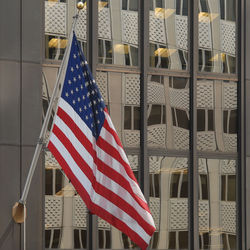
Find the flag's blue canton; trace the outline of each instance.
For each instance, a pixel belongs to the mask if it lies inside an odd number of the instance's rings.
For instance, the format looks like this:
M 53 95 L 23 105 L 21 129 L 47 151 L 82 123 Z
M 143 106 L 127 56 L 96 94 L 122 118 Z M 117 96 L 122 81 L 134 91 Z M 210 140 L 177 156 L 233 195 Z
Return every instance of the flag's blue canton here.
M 71 49 L 68 62 L 64 85 L 61 97 L 69 103 L 91 130 L 93 135 L 97 139 L 104 122 L 105 116 L 104 111 L 105 105 L 102 98 L 98 88 L 94 80 L 90 71 L 86 60 L 78 44 L 75 34 L 74 33 L 73 37 Z

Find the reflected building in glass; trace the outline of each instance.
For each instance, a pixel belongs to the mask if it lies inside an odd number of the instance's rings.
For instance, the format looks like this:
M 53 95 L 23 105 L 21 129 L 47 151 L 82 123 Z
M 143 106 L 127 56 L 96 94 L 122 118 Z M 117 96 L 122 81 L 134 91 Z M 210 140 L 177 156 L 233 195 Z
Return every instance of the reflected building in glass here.
M 38 47 L 41 59 L 39 72 L 42 72 L 41 83 L 34 91 L 39 91 L 39 113 L 44 118 L 64 53 L 67 45 L 73 17 L 79 15 L 76 30 L 78 41 L 91 66 L 94 76 L 127 155 L 133 171 L 148 201 L 156 226 L 148 249 L 187 249 L 191 250 L 206 249 L 214 250 L 227 249 L 246 250 L 250 248 L 250 217 L 248 213 L 250 206 L 248 199 L 250 187 L 247 180 L 250 178 L 249 165 L 250 148 L 249 139 L 250 104 L 248 96 L 250 92 L 250 77 L 248 68 L 250 51 L 250 38 L 248 33 L 250 18 L 247 14 L 250 9 L 250 5 L 244 0 L 128 0 L 83 0 L 84 8 L 78 12 L 75 0 L 41 0 L 42 10 L 40 26 L 43 46 Z M 28 238 L 28 244 L 42 250 L 57 249 L 137 249 L 136 245 L 125 235 L 100 218 L 90 214 L 82 200 L 49 151 L 45 149 L 38 179 L 43 188 L 39 192 L 42 209 L 37 212 L 41 218 L 40 243 L 35 243 Z M 0 127 L 0 146 L 11 143 L 2 135 L 1 130 L 6 131 Z M 39 133 L 40 123 L 34 125 L 33 137 Z M 24 105 L 29 96 L 26 92 L 21 101 Z M 33 217 L 28 227 L 36 222 Z M 48 135 L 52 122 L 53 114 L 48 129 Z M 0 103 L 0 112 L 5 106 Z M 0 95 L 0 101 L 5 98 Z

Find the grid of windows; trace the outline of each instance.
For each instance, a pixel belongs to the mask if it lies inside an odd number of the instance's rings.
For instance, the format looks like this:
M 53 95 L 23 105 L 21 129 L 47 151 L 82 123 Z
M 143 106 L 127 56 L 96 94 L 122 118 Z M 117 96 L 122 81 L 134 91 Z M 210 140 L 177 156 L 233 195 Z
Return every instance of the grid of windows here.
M 236 187 L 237 144 L 238 134 L 237 120 L 239 116 L 237 103 L 238 93 L 236 67 L 236 38 L 237 30 L 235 0 L 208 1 L 204 0 L 197 1 L 198 23 L 193 27 L 199 36 L 195 52 L 190 49 L 190 37 L 188 23 L 193 18 L 189 14 L 190 7 L 188 0 L 151 0 L 142 4 L 137 0 L 123 0 L 115 1 L 107 0 L 98 2 L 98 9 L 94 15 L 98 18 L 97 51 L 98 70 L 97 75 L 98 83 L 115 126 L 125 148 L 131 155 L 129 160 L 136 177 L 145 191 L 156 226 L 156 230 L 150 242 L 150 249 L 188 249 L 189 241 L 189 233 L 193 234 L 200 249 L 208 249 L 217 244 L 226 249 L 236 249 L 236 202 L 237 198 Z M 98 242 L 95 248 L 106 249 L 132 249 L 137 247 L 128 237 L 106 223 L 98 221 L 94 239 Z M 73 197 L 74 193 L 71 201 L 68 205 L 73 212 L 71 230 L 72 236 L 68 248 L 87 248 L 87 213 L 79 212 Z M 62 59 L 68 34 L 55 34 L 47 32 L 45 36 L 46 47 L 45 58 L 51 62 Z M 67 188 L 68 182 L 63 183 L 59 168 L 51 168 L 47 164 L 46 171 L 46 195 L 54 196 Z M 64 224 L 59 228 L 46 228 L 46 248 L 60 248 L 63 236 Z M 191 213 L 189 203 L 196 195 L 199 213 L 194 215 L 198 221 L 198 232 L 191 231 L 188 218 Z M 87 44 L 86 32 L 88 24 L 84 15 L 81 20 L 80 42 L 85 54 L 91 45 Z M 190 194 L 189 187 L 197 176 L 198 182 L 194 192 Z M 148 23 L 149 31 L 142 30 L 141 14 Z M 139 35 L 144 32 L 149 36 L 142 42 Z M 146 150 L 140 147 L 140 139 L 147 145 Z M 197 59 L 191 66 L 189 59 L 196 55 Z M 198 154 L 202 154 L 197 163 L 192 161 Z M 195 141 L 196 149 L 190 143 L 190 135 Z M 194 71 L 198 78 L 191 78 Z M 79 218 L 83 218 L 84 223 L 78 222 Z M 46 76 L 52 79 L 50 71 Z M 196 156 L 190 160 L 190 155 Z

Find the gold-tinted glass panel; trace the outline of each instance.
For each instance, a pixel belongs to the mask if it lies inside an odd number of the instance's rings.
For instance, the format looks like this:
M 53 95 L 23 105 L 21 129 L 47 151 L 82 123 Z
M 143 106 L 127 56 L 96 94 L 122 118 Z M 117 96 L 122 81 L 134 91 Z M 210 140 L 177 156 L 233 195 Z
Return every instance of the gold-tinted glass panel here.
M 236 160 L 212 159 L 200 158 L 199 161 L 199 227 L 200 249 L 236 249 L 236 196 Z
M 147 132 L 148 134 L 147 139 L 148 147 L 153 148 L 163 148 L 184 150 L 188 150 L 189 142 L 189 82 L 188 78 L 153 75 L 148 76 L 148 109 Z
M 237 151 L 237 83 L 232 81 L 212 80 L 198 80 L 197 83 L 197 146 L 198 150 L 205 151 L 212 151 L 235 152 Z
M 199 13 L 198 17 L 199 23 L 199 71 L 221 73 L 236 73 L 236 18 L 235 20 L 236 12 L 236 0 L 223 0 L 217 1 L 199 0 Z
M 150 244 L 150 249 L 188 249 L 188 187 L 187 189 L 188 181 L 187 177 L 188 173 L 188 162 L 187 158 L 174 157 L 156 156 L 149 156 L 149 177 L 150 195 L 149 199 L 151 212 L 156 226 L 156 230 L 152 237 Z
M 101 64 L 111 64 L 131 66 L 138 66 L 138 0 L 129 0 L 113 1 L 103 0 L 98 2 L 98 62 Z
M 187 0 L 150 0 L 149 26 L 150 58 L 150 66 L 157 68 L 165 68 L 175 70 L 187 70 L 188 60 L 188 41 L 187 43 L 188 17 Z

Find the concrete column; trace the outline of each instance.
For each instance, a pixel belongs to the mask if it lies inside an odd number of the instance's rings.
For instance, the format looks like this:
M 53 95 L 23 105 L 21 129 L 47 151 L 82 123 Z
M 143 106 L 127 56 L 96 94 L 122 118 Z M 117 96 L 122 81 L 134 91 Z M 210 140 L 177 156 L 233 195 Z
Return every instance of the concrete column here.
M 0 54 L 0 194 L 1 200 L 0 215 L 0 250 L 18 250 L 23 248 L 23 225 L 15 224 L 12 219 L 11 213 L 12 207 L 19 199 L 24 186 L 36 143 L 40 132 L 42 108 L 41 101 L 42 88 L 41 67 L 42 58 L 43 24 L 43 0 L 34 1 L 29 0 L 0 1 L 0 35 L 1 39 Z M 32 181 L 27 203 L 27 250 L 37 249 L 38 250 L 43 248 L 43 171 L 40 160 Z

